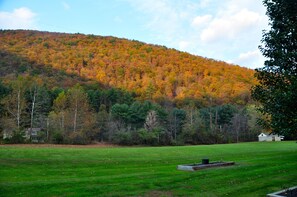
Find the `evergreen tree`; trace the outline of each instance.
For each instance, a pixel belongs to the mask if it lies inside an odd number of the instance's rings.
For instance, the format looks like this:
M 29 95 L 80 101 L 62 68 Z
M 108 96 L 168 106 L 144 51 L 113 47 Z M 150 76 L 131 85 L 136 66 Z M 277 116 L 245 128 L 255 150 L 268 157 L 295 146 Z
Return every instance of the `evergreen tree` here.
M 267 59 L 263 68 L 257 70 L 256 75 L 260 83 L 253 88 L 253 98 L 262 103 L 261 112 L 270 116 L 270 125 L 273 132 L 283 134 L 292 135 L 296 136 L 297 128 L 297 65 L 297 0 L 264 0 L 263 2 L 267 9 L 267 14 L 270 20 L 270 24 L 271 28 L 268 32 L 264 30 L 262 41 L 263 45 L 259 47 L 263 54 Z
M 2 99 L 9 94 L 9 88 L 5 86 L 2 82 L 1 80 L 0 83 L 0 118 L 3 113 L 4 111 L 3 103 L 2 105 L 1 101 Z
M 96 118 L 95 133 L 95 138 L 100 141 L 107 140 L 107 136 L 106 136 L 108 132 L 108 123 L 110 118 L 105 105 L 103 103 L 101 106 L 100 104 L 99 112 L 97 114 Z
M 3 118 L 5 113 L 5 109 L 3 103 L 2 104 L 2 99 L 6 97 L 9 93 L 10 89 L 9 91 L 9 88 L 4 85 L 0 79 L 0 132 L 4 129 L 3 122 Z

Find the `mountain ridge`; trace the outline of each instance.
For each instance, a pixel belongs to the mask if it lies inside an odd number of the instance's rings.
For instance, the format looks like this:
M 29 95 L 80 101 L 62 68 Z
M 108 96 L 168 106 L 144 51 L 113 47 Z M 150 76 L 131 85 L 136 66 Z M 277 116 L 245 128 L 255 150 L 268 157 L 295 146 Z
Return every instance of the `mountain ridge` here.
M 13 73 L 18 74 L 41 75 L 45 75 L 46 70 L 54 69 L 55 71 L 50 78 L 53 84 L 60 85 L 54 81 L 60 76 L 60 82 L 70 80 L 71 76 L 100 83 L 104 87 L 114 87 L 135 92 L 140 100 L 160 100 L 164 99 L 175 100 L 180 100 L 188 98 L 193 98 L 208 102 L 210 100 L 220 103 L 227 103 L 229 102 L 241 104 L 250 101 L 250 87 L 256 83 L 254 76 L 254 70 L 241 67 L 237 65 L 232 65 L 225 62 L 190 54 L 158 45 L 148 44 L 143 42 L 110 36 L 101 36 L 78 34 L 71 34 L 55 32 L 46 32 L 27 30 L 0 30 L 1 73 L 0 77 L 6 78 Z M 80 83 L 79 79 L 62 85 L 66 87 L 76 82 Z M 12 63 L 10 62 L 15 59 L 13 56 L 21 58 L 20 62 Z M 37 68 L 40 70 L 36 73 L 32 72 Z

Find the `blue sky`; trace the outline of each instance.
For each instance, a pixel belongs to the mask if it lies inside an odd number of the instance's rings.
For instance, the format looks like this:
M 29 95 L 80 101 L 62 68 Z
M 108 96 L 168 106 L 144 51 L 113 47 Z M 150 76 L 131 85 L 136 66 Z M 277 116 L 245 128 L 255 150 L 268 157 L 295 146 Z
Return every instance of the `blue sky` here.
M 92 34 L 105 36 L 108 35 L 137 40 L 153 44 L 163 45 L 193 54 L 224 61 L 246 67 L 253 68 L 258 68 L 263 66 L 264 59 L 258 49 L 262 35 L 262 29 L 268 29 L 268 20 L 265 14 L 266 10 L 260 0 L 0 0 L 0 29 L 30 29 L 59 32 Z

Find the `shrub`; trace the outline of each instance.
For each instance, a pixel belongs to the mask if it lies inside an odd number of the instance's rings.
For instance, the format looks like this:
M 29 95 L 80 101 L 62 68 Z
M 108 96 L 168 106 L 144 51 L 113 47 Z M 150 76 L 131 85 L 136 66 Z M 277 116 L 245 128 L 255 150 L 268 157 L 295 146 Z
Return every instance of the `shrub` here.
M 158 145 L 159 143 L 158 135 L 158 131 L 155 129 L 154 129 L 151 131 L 150 132 L 144 129 L 140 129 L 138 132 L 139 137 L 141 142 L 141 144 L 150 145 Z
M 132 134 L 131 132 L 119 131 L 115 133 L 112 138 L 112 142 L 116 144 L 125 145 L 131 145 L 135 144 L 133 142 Z
M 55 132 L 52 137 L 52 142 L 55 144 L 60 144 L 64 143 L 64 135 L 63 137 L 62 133 L 58 132 Z
M 19 130 L 15 130 L 14 132 L 13 130 L 13 134 L 11 138 L 8 138 L 4 139 L 4 143 L 15 144 L 24 143 L 25 141 L 25 133 L 23 131 Z
M 84 133 L 80 132 L 75 132 L 71 134 L 70 134 L 69 138 L 69 142 L 72 144 L 76 144 L 81 145 L 89 144 L 90 142 L 86 135 Z

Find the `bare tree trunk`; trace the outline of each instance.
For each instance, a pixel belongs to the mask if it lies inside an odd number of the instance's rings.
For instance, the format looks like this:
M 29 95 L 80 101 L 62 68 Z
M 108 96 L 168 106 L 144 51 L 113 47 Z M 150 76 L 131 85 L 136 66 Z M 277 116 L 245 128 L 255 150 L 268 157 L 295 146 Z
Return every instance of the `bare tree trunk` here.
M 218 112 L 216 108 L 215 121 L 215 129 L 217 129 L 218 123 Z
M 34 113 L 36 98 L 37 90 L 36 86 L 35 86 L 33 94 L 33 97 L 31 111 L 31 117 L 30 132 L 30 137 L 31 135 L 33 126 L 34 118 Z
M 241 122 L 240 117 L 237 113 L 236 117 L 238 125 L 236 129 L 236 140 L 238 144 L 239 141 L 239 131 L 241 126 Z
M 193 125 L 193 109 L 191 107 L 190 116 L 190 125 Z
M 21 106 L 20 101 L 20 97 L 21 91 L 19 87 L 17 98 L 17 127 L 19 131 L 20 127 L 20 119 L 21 107 L 20 104 Z
M 49 118 L 47 118 L 47 123 L 46 136 L 47 142 L 49 142 Z
M 215 129 L 214 127 L 215 131 L 216 139 L 216 143 L 218 143 L 220 139 L 219 140 L 218 126 L 218 111 L 216 108 L 215 117 Z
M 65 123 L 63 122 L 65 122 L 65 118 L 64 111 L 62 111 L 62 116 L 61 125 L 62 131 L 64 131 L 64 127 Z
M 78 104 L 78 100 L 76 97 L 76 99 L 75 103 L 76 101 L 75 105 L 74 118 L 73 127 L 73 131 L 76 132 L 77 122 L 77 118 Z
M 239 134 L 241 126 L 241 118 L 239 114 L 236 114 L 233 118 L 233 127 L 235 131 L 234 136 L 235 134 L 236 142 L 237 144 L 239 141 Z
M 16 120 L 17 128 L 19 131 L 20 127 L 21 111 L 22 110 L 21 97 L 21 89 L 20 87 L 16 87 L 19 89 L 17 89 L 15 104 L 13 100 L 13 103 L 9 103 L 11 102 L 7 101 L 6 106 L 7 111 L 13 116 L 14 120 Z M 16 106 L 16 108 L 14 111 L 14 107 Z
M 209 113 L 209 119 L 210 129 L 212 129 L 212 115 L 210 111 Z
M 174 129 L 174 139 L 176 140 L 177 131 L 177 127 L 176 120 L 177 122 L 176 118 L 176 114 L 174 114 L 174 126 L 175 124 Z

